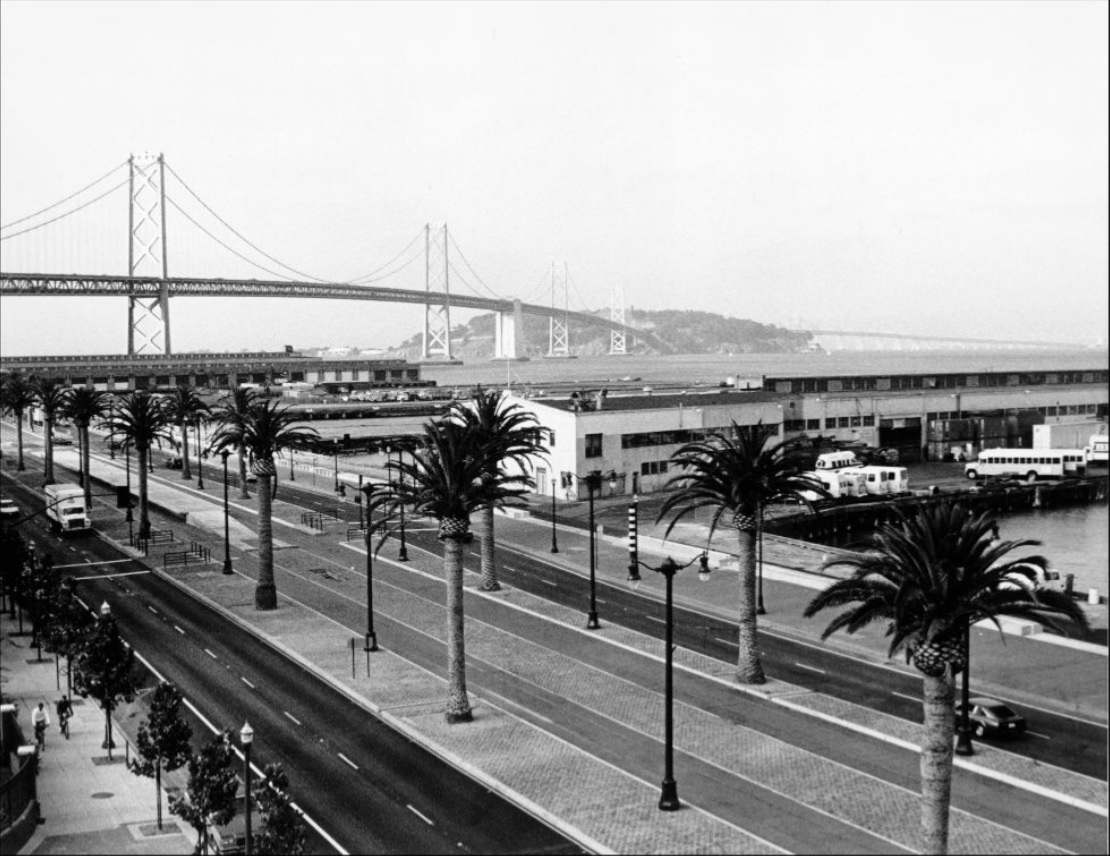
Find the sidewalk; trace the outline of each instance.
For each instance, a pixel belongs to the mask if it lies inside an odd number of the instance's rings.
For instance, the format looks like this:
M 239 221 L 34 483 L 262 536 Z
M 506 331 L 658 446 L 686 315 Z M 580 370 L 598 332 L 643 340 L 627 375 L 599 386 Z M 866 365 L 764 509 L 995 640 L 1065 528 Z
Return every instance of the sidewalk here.
M 126 767 L 127 740 L 132 740 L 142 717 L 133 715 L 134 707 L 125 705 L 114 719 L 132 719 L 129 736 L 115 725 L 113 759 L 109 764 L 106 750 L 101 748 L 104 736 L 104 712 L 91 700 L 73 697 L 74 714 L 69 723 L 71 737 L 67 740 L 59 730 L 54 704 L 65 690 L 65 674 L 60 675 L 62 690 L 58 689 L 54 657 L 45 652 L 39 663 L 29 635 L 16 636 L 17 624 L 5 611 L 0 618 L 0 660 L 3 664 L 2 687 L 4 700 L 17 706 L 19 724 L 26 739 L 33 740 L 30 712 L 43 701 L 51 718 L 45 741 L 45 752 L 40 756 L 37 786 L 41 823 L 19 853 L 30 854 L 177 854 L 190 853 L 195 842 L 194 831 L 169 812 L 163 795 L 163 830 L 157 828 L 153 780 L 134 775 Z
M 279 611 L 256 613 L 249 605 L 253 561 L 249 555 L 237 558 L 235 575 L 228 577 L 197 566 L 174 571 L 171 579 L 308 665 L 357 701 L 422 743 L 474 773 L 482 782 L 555 821 L 588 848 L 601 852 L 770 852 L 776 848 L 747 828 L 752 822 L 741 806 L 730 806 L 721 818 L 698 809 L 669 815 L 652 810 L 659 785 L 578 745 L 580 735 L 559 735 L 543 718 L 500 694 L 471 692 L 477 720 L 472 726 L 449 728 L 442 723 L 443 681 L 433 673 L 393 654 L 384 637 L 370 676 L 352 678 L 345 643 L 359 632 L 337 610 L 325 617 L 283 596 Z M 510 588 L 492 596 L 475 590 L 476 575 L 467 574 L 468 651 L 530 685 L 534 685 L 646 736 L 658 733 L 661 703 L 659 694 L 583 665 L 587 654 L 614 649 L 661 661 L 660 641 L 603 622 L 602 631 L 582 631 L 582 614 Z M 795 801 L 796 824 L 811 809 L 873 836 L 883 851 L 915 846 L 919 798 L 912 787 L 895 785 L 838 765 L 816 752 L 780 742 L 757 730 L 680 702 L 675 743 L 682 756 L 714 764 L 724 781 L 766 788 Z M 733 693 L 780 708 L 780 718 L 813 717 L 815 732 L 822 722 L 842 722 L 875 743 L 890 766 L 914 767 L 919 726 L 779 682 L 756 688 L 738 688 L 731 682 L 729 665 L 679 648 L 675 659 L 680 671 Z M 1036 763 L 984 745 L 972 761 L 960 761 L 957 780 L 969 774 L 1032 787 L 1055 802 L 1075 826 L 1106 815 L 1106 783 Z M 956 808 L 953 812 L 953 851 L 1005 852 L 1025 850 L 1055 852 L 1052 846 Z M 381 612 L 430 637 L 442 638 L 442 606 L 375 580 Z M 478 616 L 508 608 L 526 612 L 533 623 L 572 633 L 570 647 L 555 649 L 504 631 Z M 787 628 L 796 609 L 787 598 L 808 598 L 812 592 L 788 582 L 768 579 L 766 593 L 773 618 Z M 561 554 L 533 549 L 536 554 L 582 574 L 586 533 L 560 530 Z M 365 578 L 345 565 L 326 586 L 351 602 L 365 586 Z M 414 549 L 414 561 L 406 566 L 380 558 L 391 570 L 440 578 L 439 559 Z M 190 487 L 157 483 L 161 503 L 172 508 L 185 502 L 174 494 L 204 503 Z M 601 565 L 616 582 L 623 568 L 620 546 L 603 541 Z M 300 550 L 287 550 L 279 559 L 281 573 L 299 574 Z M 535 533 L 536 522 L 498 518 L 499 534 L 520 526 Z M 283 520 L 292 540 L 308 538 L 294 520 Z M 1009 642 L 1074 653 L 1014 636 Z M 1097 683 L 1105 688 L 1105 658 L 1087 657 L 1101 666 Z M 642 558 L 655 564 L 663 556 L 645 551 Z M 333 541 L 343 533 L 333 530 L 317 542 Z M 279 502 L 277 517 L 294 511 Z M 342 546 L 361 554 L 359 541 Z M 120 523 L 109 526 L 119 540 Z

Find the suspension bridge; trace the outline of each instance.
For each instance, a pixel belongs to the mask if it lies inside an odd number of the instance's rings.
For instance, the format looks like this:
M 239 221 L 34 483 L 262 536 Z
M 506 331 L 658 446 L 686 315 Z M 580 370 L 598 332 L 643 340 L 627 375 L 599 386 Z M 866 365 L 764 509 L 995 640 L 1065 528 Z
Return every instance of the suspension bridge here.
M 451 308 L 494 313 L 494 359 L 519 359 L 525 351 L 524 315 L 548 318 L 548 357 L 571 356 L 570 323 L 610 330 L 610 354 L 625 354 L 630 339 L 637 339 L 660 354 L 674 349 L 655 334 L 626 324 L 623 290 L 610 289 L 608 316 L 587 310 L 565 263 L 555 265 L 525 297 L 505 297 L 488 287 L 467 260 L 445 224 L 425 226 L 398 255 L 366 275 L 339 282 L 303 273 L 265 252 L 228 223 L 175 172 L 162 155 L 133 155 L 97 180 L 45 208 L 0 226 L 0 297 L 40 296 L 65 297 L 117 296 L 127 301 L 127 355 L 171 354 L 171 300 L 176 298 L 249 297 L 367 301 L 423 305 L 422 359 L 452 360 Z M 821 330 L 796 322 L 788 328 L 811 331 L 815 342 L 828 350 L 1020 347 L 1074 347 L 1074 343 L 1019 342 Z M 181 246 L 183 232 L 196 246 L 205 266 L 244 267 L 267 278 L 202 275 L 170 276 L 168 221 L 170 208 L 179 223 L 172 245 Z M 105 213 L 106 202 L 127 195 L 126 275 L 91 271 L 123 267 L 122 259 L 103 257 L 104 248 L 124 246 L 117 238 L 117 218 Z M 17 270 L 43 271 L 60 264 L 74 265 L 75 248 L 100 247 L 101 258 L 78 259 L 77 265 L 90 273 L 13 272 Z M 394 278 L 423 260 L 423 288 L 402 288 L 376 284 Z M 89 232 L 88 236 L 59 235 L 57 231 L 79 220 Z M 583 308 L 569 309 L 572 286 Z M 549 298 L 545 304 L 534 300 L 539 291 Z
M 162 155 L 133 156 L 99 179 L 48 207 L 2 226 L 0 237 L 4 251 L 4 268 L 17 254 L 12 243 L 33 236 L 42 242 L 41 230 L 62 223 L 127 188 L 128 208 L 127 275 L 0 272 L 0 297 L 38 296 L 63 297 L 118 296 L 127 300 L 127 355 L 172 354 L 171 299 L 190 297 L 268 297 L 421 304 L 425 310 L 422 355 L 425 360 L 451 360 L 451 308 L 487 311 L 495 314 L 495 359 L 520 359 L 524 349 L 524 315 L 540 316 L 549 319 L 548 356 L 570 356 L 570 323 L 610 330 L 610 353 L 624 354 L 631 336 L 659 352 L 669 352 L 671 347 L 651 333 L 624 324 L 623 293 L 611 293 L 609 317 L 569 308 L 570 279 L 565 265 L 552 265 L 549 283 L 546 276 L 539 286 L 550 293 L 550 304 L 497 295 L 484 283 L 463 256 L 446 225 L 428 225 L 393 260 L 368 274 L 347 282 L 334 282 L 298 271 L 257 247 L 223 219 L 174 172 Z M 269 279 L 169 275 L 167 212 L 171 208 L 213 242 L 241 260 L 270 275 Z M 369 284 L 395 276 L 424 256 L 424 290 Z M 167 192 L 169 179 L 175 179 L 188 207 Z M 224 239 L 200 220 L 203 216 L 224 228 Z M 475 278 L 490 296 L 480 295 L 468 280 Z M 457 256 L 469 268 L 469 277 L 454 264 Z M 55 245 L 73 245 L 73 239 L 54 241 Z M 123 179 L 104 189 L 122 171 Z M 460 282 L 472 293 L 458 291 Z

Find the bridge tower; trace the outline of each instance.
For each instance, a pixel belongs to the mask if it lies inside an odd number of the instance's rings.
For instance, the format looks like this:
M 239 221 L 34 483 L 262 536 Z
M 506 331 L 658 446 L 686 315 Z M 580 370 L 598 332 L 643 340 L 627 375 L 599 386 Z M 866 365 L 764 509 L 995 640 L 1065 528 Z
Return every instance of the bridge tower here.
M 612 288 L 610 295 L 610 320 L 615 323 L 625 325 L 624 288 Z M 612 329 L 609 355 L 623 355 L 627 354 L 626 345 L 626 338 L 624 330 Z
M 558 299 L 561 295 L 563 315 L 562 317 L 551 316 L 549 320 L 549 348 L 548 357 L 569 357 L 569 328 L 567 314 L 569 301 L 568 296 L 568 278 L 566 262 L 562 262 L 561 271 L 557 262 L 552 264 L 551 301 L 551 307 L 554 312 L 558 310 Z
M 171 350 L 167 259 L 166 246 L 165 188 L 163 155 L 144 154 L 137 157 L 133 154 L 129 159 L 129 275 L 159 277 L 163 280 L 158 297 L 145 297 L 128 294 L 128 354 L 170 354 Z
M 446 224 L 433 230 L 431 224 L 426 224 L 425 230 L 426 242 L 426 292 L 443 292 L 442 303 L 427 302 L 425 308 L 425 319 L 422 356 L 425 360 L 435 356 L 441 356 L 448 360 L 452 359 L 450 347 L 450 308 L 449 285 L 448 233 Z

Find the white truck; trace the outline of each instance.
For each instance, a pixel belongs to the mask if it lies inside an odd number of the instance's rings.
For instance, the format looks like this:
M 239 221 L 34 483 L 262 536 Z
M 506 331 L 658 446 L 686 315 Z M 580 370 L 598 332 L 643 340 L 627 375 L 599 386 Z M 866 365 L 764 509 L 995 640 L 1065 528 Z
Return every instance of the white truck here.
M 44 489 L 46 500 L 46 514 L 54 530 L 63 534 L 85 533 L 91 530 L 92 524 L 83 489 L 78 485 L 69 483 L 49 484 Z

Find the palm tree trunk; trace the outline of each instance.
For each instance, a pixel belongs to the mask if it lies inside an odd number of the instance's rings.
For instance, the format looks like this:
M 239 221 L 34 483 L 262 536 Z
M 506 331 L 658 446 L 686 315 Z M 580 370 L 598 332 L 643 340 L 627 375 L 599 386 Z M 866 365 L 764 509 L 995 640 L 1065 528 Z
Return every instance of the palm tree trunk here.
M 246 452 L 241 446 L 238 450 L 240 487 L 240 498 L 249 500 L 250 496 L 247 486 L 247 473 Z
M 466 689 L 463 598 L 463 543 L 461 538 L 449 537 L 444 540 L 444 564 L 447 587 L 447 629 L 448 677 L 448 697 L 445 720 L 450 724 L 472 721 L 472 714 Z
M 480 588 L 485 591 L 497 591 L 501 589 L 498 578 L 495 549 L 494 526 L 494 511 L 492 506 L 481 509 L 479 517 L 481 530 L 479 534 L 481 557 L 481 575 Z
M 272 610 L 277 608 L 276 591 L 273 568 L 272 503 L 271 486 L 272 474 L 268 472 L 260 472 L 258 490 L 258 515 L 259 569 L 255 593 L 255 605 L 257 610 Z
M 45 445 L 44 468 L 44 484 L 53 484 L 55 480 L 54 474 L 53 445 L 53 419 L 52 415 L 44 415 L 44 441 Z
M 739 592 L 737 681 L 746 684 L 764 684 L 766 680 L 761 663 L 757 631 L 756 564 L 757 530 L 754 520 L 748 525 L 738 526 L 739 546 Z
M 136 447 L 138 459 L 139 502 L 140 516 L 139 539 L 146 539 L 150 537 L 151 525 L 149 515 L 148 476 L 147 461 L 149 454 L 149 448 Z
M 16 425 L 17 435 L 18 460 L 17 471 L 25 471 L 23 440 L 23 415 L 20 411 L 17 415 Z
M 921 823 L 922 831 L 922 852 L 929 854 L 946 854 L 948 850 L 949 813 L 953 764 L 955 682 L 950 669 L 938 677 L 924 676 L 924 713 L 923 742 L 920 764 L 922 787 Z
M 83 483 L 85 498 L 85 504 L 90 513 L 92 508 L 91 497 L 90 458 L 90 442 L 89 425 L 79 426 L 79 434 L 82 443 L 81 454 L 81 469 L 84 477 Z
M 188 436 L 188 428 L 185 422 L 181 422 L 180 426 L 182 438 L 182 446 L 183 468 L 182 479 L 191 481 L 192 477 L 189 457 Z

